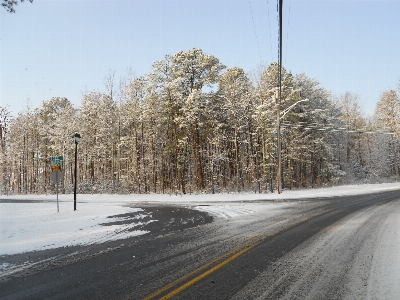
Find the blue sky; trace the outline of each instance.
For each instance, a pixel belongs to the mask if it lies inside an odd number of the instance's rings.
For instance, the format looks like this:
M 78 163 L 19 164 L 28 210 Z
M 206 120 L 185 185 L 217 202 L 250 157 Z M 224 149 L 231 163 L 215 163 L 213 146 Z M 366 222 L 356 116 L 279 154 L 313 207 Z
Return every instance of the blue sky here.
M 107 1 L 95 0 L 68 1 L 58 0 L 35 0 L 32 4 L 28 2 L 17 5 L 15 14 L 8 13 L 1 7 L 1 85 L 0 106 L 9 105 L 14 115 L 27 108 L 28 98 L 31 109 L 40 106 L 41 102 L 55 96 L 67 97 L 75 106 L 80 104 L 82 92 L 94 90 L 105 91 L 104 80 L 110 69 L 115 71 L 117 80 L 126 75 L 129 68 L 138 76 L 148 73 L 154 61 L 163 59 L 165 54 L 174 54 L 178 51 L 199 47 L 205 52 L 215 56 L 228 67 L 240 66 L 248 73 L 257 68 L 260 62 L 269 63 L 277 60 L 277 31 L 277 0 L 111 0 Z M 283 21 L 283 65 L 294 74 L 305 72 L 308 76 L 319 80 L 322 86 L 338 96 L 348 91 L 358 94 L 366 115 L 372 115 L 382 92 L 397 88 L 400 78 L 400 1 L 396 0 L 320 0 L 316 1 L 284 0 Z

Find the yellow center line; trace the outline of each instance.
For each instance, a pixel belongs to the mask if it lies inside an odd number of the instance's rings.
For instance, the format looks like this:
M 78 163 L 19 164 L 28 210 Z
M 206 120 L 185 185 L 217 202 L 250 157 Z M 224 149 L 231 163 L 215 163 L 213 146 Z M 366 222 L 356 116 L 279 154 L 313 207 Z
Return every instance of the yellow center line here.
M 204 265 L 182 277 L 169 284 L 161 289 L 143 299 L 145 300 L 150 300 L 173 287 L 174 286 L 189 278 L 191 276 L 208 267 L 225 257 L 229 256 L 229 257 L 217 265 L 205 272 L 194 278 L 185 284 L 184 284 L 160 299 L 169 299 L 182 291 L 195 283 L 209 275 L 223 266 L 227 264 L 238 257 L 261 243 L 262 241 L 257 242 L 250 245 L 238 252 L 234 251 L 235 250 L 231 251 L 227 254 L 225 254 Z
M 260 241 L 259 243 L 253 244 L 232 256 L 214 267 L 196 277 L 190 281 L 178 288 L 174 290 L 162 298 L 161 299 L 165 300 L 169 299 L 182 291 L 195 283 L 209 275 L 223 266 L 227 264 L 238 257 L 251 249 L 261 243 Z
M 144 300 L 150 300 L 154 298 L 160 294 L 164 292 L 183 281 L 190 277 L 196 273 L 197 273 L 213 264 L 217 261 L 221 259 L 221 257 L 219 257 L 206 264 L 187 274 L 176 280 L 165 286 L 161 289 L 157 291 L 143 299 Z

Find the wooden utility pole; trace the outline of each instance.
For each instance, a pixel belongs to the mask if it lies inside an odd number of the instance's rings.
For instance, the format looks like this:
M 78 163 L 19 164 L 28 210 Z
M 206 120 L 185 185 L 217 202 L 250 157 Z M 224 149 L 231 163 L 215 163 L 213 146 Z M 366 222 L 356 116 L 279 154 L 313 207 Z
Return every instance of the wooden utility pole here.
M 276 93 L 274 95 L 275 100 L 276 104 L 277 118 L 277 153 L 278 159 L 277 178 L 277 186 L 278 194 L 281 194 L 282 187 L 281 180 L 281 145 L 280 126 L 280 103 L 279 92 L 277 88 Z
M 279 62 L 279 80 L 278 85 L 279 89 L 276 91 L 279 93 L 276 97 L 277 115 L 277 147 L 278 161 L 277 180 L 277 184 L 278 194 L 280 194 L 282 189 L 281 178 L 281 148 L 280 125 L 280 106 L 281 98 L 282 76 L 282 12 L 283 0 L 279 0 L 279 4 L 278 8 L 279 14 L 279 50 L 278 54 Z

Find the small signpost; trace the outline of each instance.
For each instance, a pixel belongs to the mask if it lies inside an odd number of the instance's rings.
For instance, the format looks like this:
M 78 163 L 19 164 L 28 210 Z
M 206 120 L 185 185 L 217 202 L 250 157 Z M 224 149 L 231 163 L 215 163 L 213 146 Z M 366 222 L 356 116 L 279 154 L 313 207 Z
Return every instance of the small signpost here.
M 58 186 L 59 182 L 63 180 L 64 174 L 61 170 L 61 164 L 63 160 L 63 156 L 51 156 L 50 159 L 53 165 L 52 168 L 53 170 L 50 175 L 50 179 L 54 182 L 56 183 L 57 204 L 57 212 L 59 212 L 58 193 Z

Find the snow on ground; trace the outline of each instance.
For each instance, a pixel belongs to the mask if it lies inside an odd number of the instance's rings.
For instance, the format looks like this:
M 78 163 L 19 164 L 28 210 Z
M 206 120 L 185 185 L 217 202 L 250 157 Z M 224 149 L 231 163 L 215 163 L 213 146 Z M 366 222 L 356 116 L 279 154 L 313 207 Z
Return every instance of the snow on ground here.
M 0 255 L 21 253 L 31 251 L 48 249 L 73 245 L 81 245 L 105 242 L 106 241 L 125 238 L 146 233 L 142 231 L 128 231 L 132 225 L 122 225 L 102 226 L 101 224 L 112 222 L 120 219 L 107 217 L 128 212 L 140 211 L 140 208 L 121 207 L 120 205 L 113 205 L 89 203 L 78 203 L 80 209 L 74 212 L 72 203 L 64 202 L 60 202 L 60 212 L 57 214 L 56 204 L 49 202 L 41 202 L 37 203 L 0 203 Z M 139 222 L 134 224 L 137 226 L 143 224 Z
M 195 207 L 218 217 L 231 218 L 266 210 L 270 212 L 281 209 L 285 204 L 277 202 L 247 203 L 245 201 L 298 199 L 372 193 L 400 189 L 400 183 L 391 184 L 343 186 L 339 187 L 292 191 L 286 190 L 280 195 L 275 193 L 261 194 L 227 194 L 171 195 L 160 195 L 156 194 L 140 195 L 78 195 L 77 211 L 73 211 L 73 195 L 59 195 L 60 210 L 57 214 L 56 195 L 24 195 L 0 196 L 0 255 L 13 254 L 31 251 L 42 250 L 72 245 L 84 245 L 125 238 L 146 233 L 138 230 L 132 230 L 132 226 L 138 226 L 142 223 L 126 225 L 103 226 L 102 224 L 116 221 L 116 219 L 107 217 L 141 210 L 127 206 L 130 204 L 151 203 L 168 203 Z M 21 200 L 42 200 L 50 202 L 31 202 L 27 203 Z M 396 249 L 400 249 L 400 242 L 396 245 Z M 14 201 L 14 203 L 3 203 Z
M 292 190 L 284 190 L 281 194 L 273 193 L 264 194 L 252 193 L 234 193 L 212 194 L 188 194 L 184 195 L 166 194 L 140 194 L 120 195 L 98 194 L 77 194 L 78 202 L 87 202 L 96 201 L 96 203 L 113 203 L 113 204 L 137 202 L 163 202 L 179 204 L 202 202 L 240 201 L 263 200 L 278 200 L 301 199 L 323 197 L 343 196 L 356 195 L 381 192 L 400 189 L 400 183 L 385 183 L 381 184 L 351 185 L 327 188 Z M 10 196 L 0 195 L 0 199 L 10 199 L 41 200 L 56 201 L 56 195 L 16 195 Z M 60 201 L 72 201 L 73 195 L 59 195 Z

